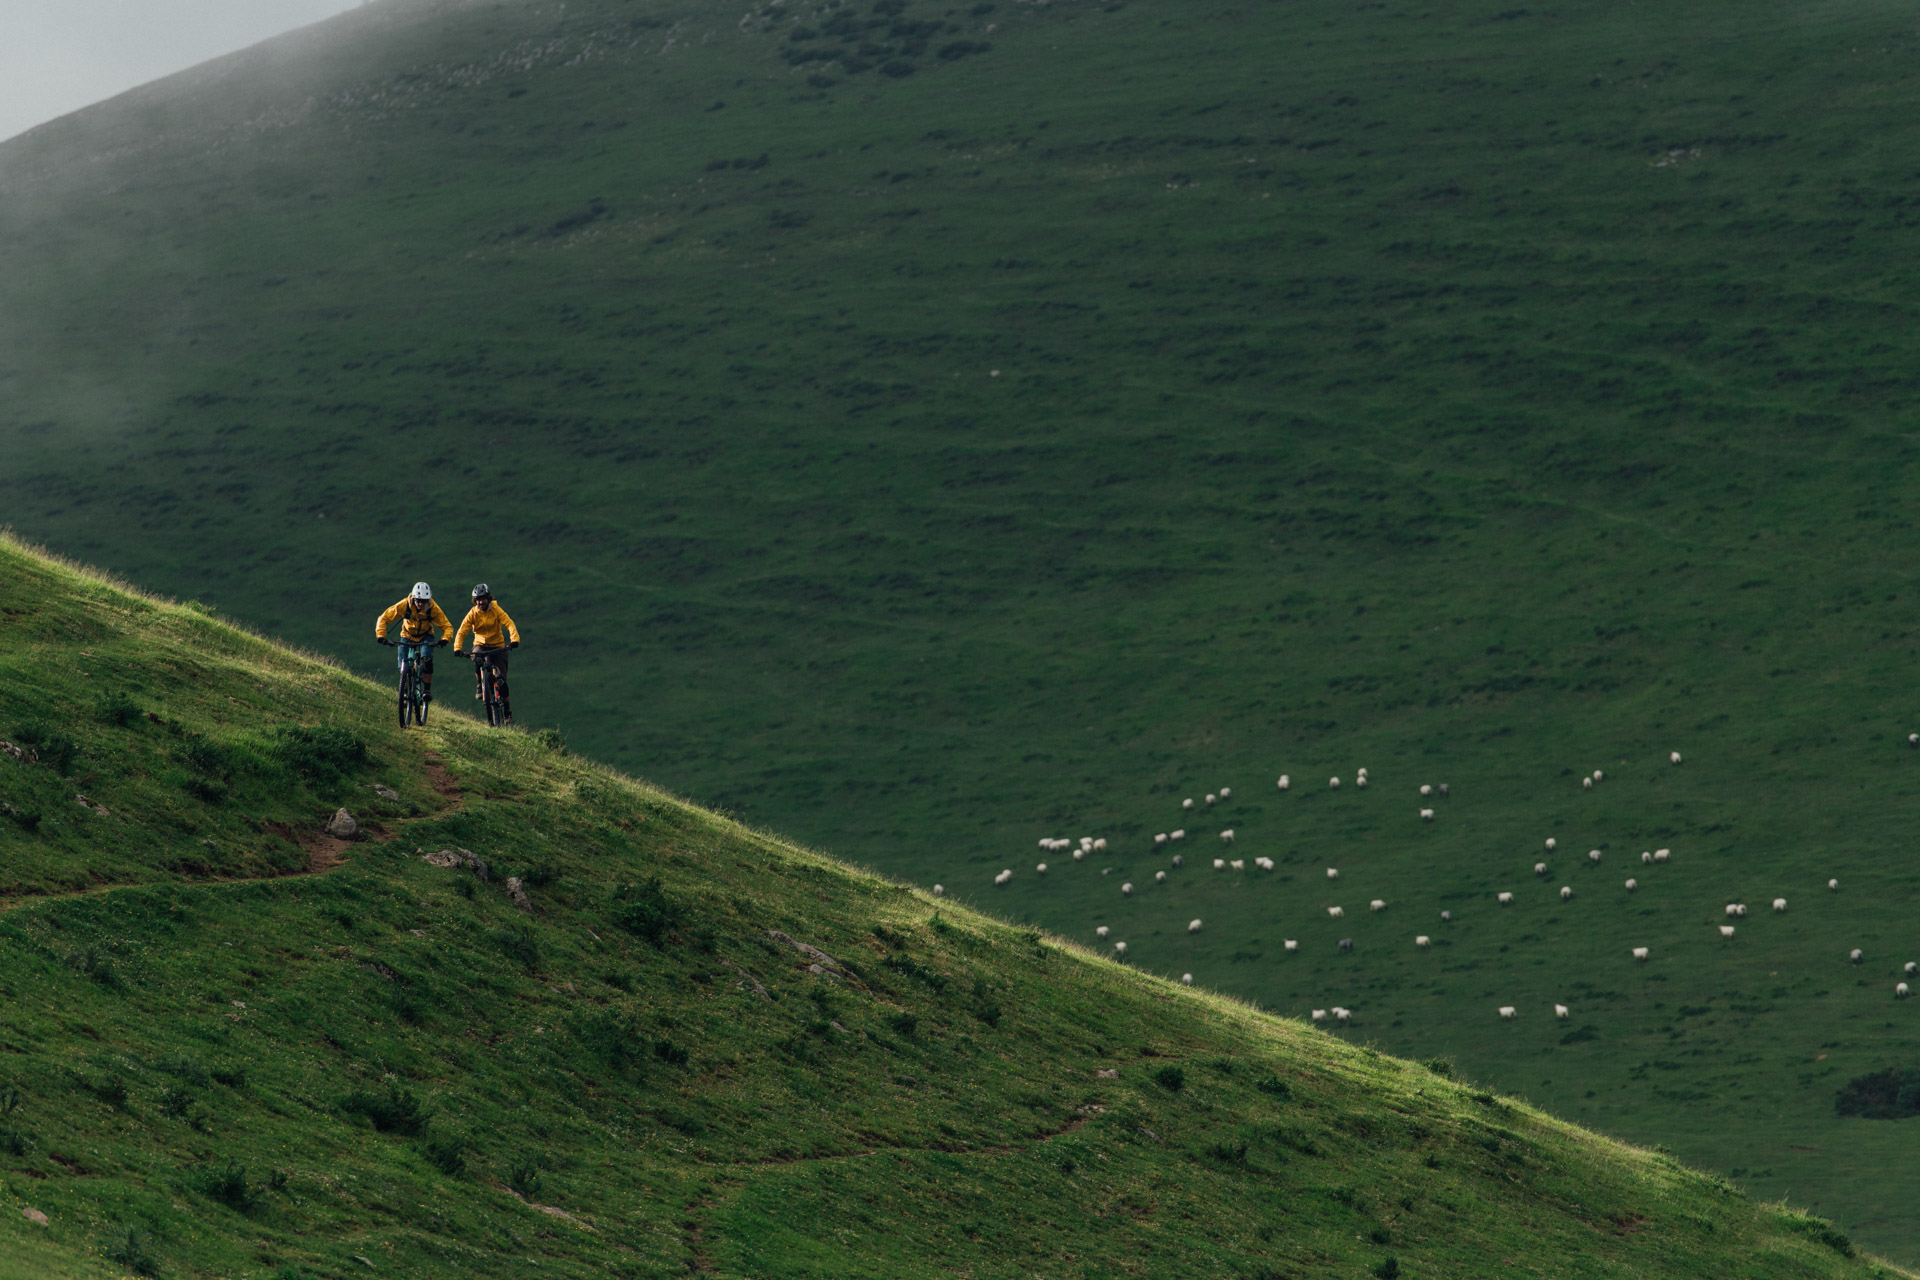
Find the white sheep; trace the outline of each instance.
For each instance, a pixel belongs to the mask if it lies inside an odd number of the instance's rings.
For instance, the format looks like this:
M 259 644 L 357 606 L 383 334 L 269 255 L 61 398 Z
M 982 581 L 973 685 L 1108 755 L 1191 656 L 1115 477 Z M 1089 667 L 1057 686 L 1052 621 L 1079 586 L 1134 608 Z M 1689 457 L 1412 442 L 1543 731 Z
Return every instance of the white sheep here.
M 1387 909 L 1387 904 L 1385 900 L 1379 899 L 1373 899 L 1370 903 L 1370 910 L 1377 913 Z
M 1498 1010 L 1499 1017 L 1505 1020 L 1514 1020 L 1517 1016 L 1517 1009 L 1513 1006 L 1500 1006 Z
M 1155 846 L 1167 844 L 1169 837 L 1167 833 L 1157 833 L 1154 838 Z
M 1418 815 L 1421 820 L 1428 821 L 1433 821 L 1435 812 L 1432 808 L 1423 808 L 1418 810 Z
M 1369 785 L 1369 779 L 1364 773 L 1356 777 L 1355 782 L 1355 787 L 1363 789 Z
M 1107 848 L 1107 840 L 1104 838 L 1096 838 L 1093 842 L 1092 849 L 1096 852 L 1104 852 Z
M 1133 891 L 1133 886 L 1131 882 L 1122 883 L 1121 890 L 1123 896 L 1130 896 Z
M 1443 922 L 1451 922 L 1451 914 L 1450 910 L 1443 910 L 1440 915 Z
M 1641 860 L 1644 865 L 1651 865 L 1654 860 L 1651 851 L 1643 851 L 1641 855 Z
M 1310 1015 L 1312 1021 L 1317 1023 L 1325 1020 L 1327 1016 L 1327 1011 L 1323 1009 L 1313 1009 Z
M 1182 806 L 1183 810 L 1191 810 L 1194 806 L 1194 802 L 1192 798 L 1187 798 L 1182 800 Z
M 1534 867 L 1534 871 L 1537 876 L 1545 876 L 1548 872 L 1548 865 L 1544 862 L 1537 862 Z
M 1218 793 L 1221 800 L 1229 799 L 1231 795 L 1231 788 L 1222 786 Z
M 1190 972 L 1188 973 L 1183 973 L 1180 980 L 1183 985 L 1192 986 L 1193 976 Z
M 1636 947 L 1632 949 L 1632 958 L 1636 961 L 1645 963 L 1649 958 L 1650 952 L 1648 947 Z
M 1431 947 L 1431 939 L 1429 935 L 1416 935 L 1414 940 L 1416 947 L 1424 949 Z
M 1169 833 L 1169 839 L 1172 841 L 1179 841 L 1184 839 L 1187 832 L 1183 829 L 1176 829 Z
M 1230 868 L 1236 871 L 1244 871 L 1245 867 L 1245 859 L 1234 859 L 1229 862 Z
M 1594 780 L 1591 776 L 1587 776 L 1582 779 L 1584 789 L 1591 790 L 1594 784 Z
M 1050 838 L 1043 838 L 1038 841 L 1038 848 L 1044 851 L 1051 851 L 1051 845 L 1052 843 Z
M 1730 939 L 1735 935 L 1736 927 L 1729 925 L 1718 926 L 1720 935 L 1725 939 Z
M 1910 993 L 1909 985 L 1904 982 L 1896 983 L 1895 990 L 1896 998 L 1906 998 Z
M 1330 906 L 1327 910 L 1329 916 L 1336 919 L 1343 918 L 1344 914 L 1343 908 L 1339 906 Z
M 1552 837 L 1547 837 L 1544 842 L 1544 848 L 1550 852 L 1556 849 L 1557 845 L 1556 839 Z
M 1663 848 L 1654 850 L 1653 854 L 1654 862 L 1661 863 L 1668 861 L 1671 855 L 1670 849 Z
M 935 896 L 944 896 L 945 890 L 944 885 L 936 883 L 932 888 L 932 891 Z
M 1598 783 L 1604 780 L 1604 774 L 1601 770 L 1597 769 L 1593 771 L 1592 777 L 1596 783 Z
M 1128 948 L 1128 944 L 1124 941 L 1117 941 L 1113 943 L 1113 949 L 1116 954 L 1124 956 Z
M 1165 870 L 1160 870 L 1155 872 L 1155 883 L 1164 883 L 1167 878 L 1167 874 Z
M 1560 898 L 1563 902 L 1570 901 L 1574 893 L 1570 886 L 1562 886 L 1559 891 Z
M 1042 862 L 1035 865 L 1035 869 L 1036 873 L 1043 876 L 1047 873 L 1048 867 L 1048 863 Z
M 1497 902 L 1503 905 L 1510 905 L 1514 899 L 1513 893 L 1506 891 L 1502 891 L 1497 894 Z
M 1830 891 L 1837 891 L 1839 883 L 1837 878 L 1830 878 L 1826 885 Z
M 1084 860 L 1085 854 L 1085 850 L 1075 850 L 1072 854 L 1074 861 L 1079 861 Z
M 1284 791 L 1290 789 L 1290 776 L 1283 774 L 1277 780 L 1277 789 Z
M 1556 1018 L 1562 1020 L 1567 1020 L 1570 1016 L 1570 1011 L 1567 1005 L 1555 1003 L 1554 1010 Z
M 1745 903 L 1736 904 L 1736 909 L 1735 913 L 1737 917 L 1744 918 L 1749 911 Z
M 1330 867 L 1326 869 L 1327 878 L 1330 880 L 1337 880 L 1339 876 L 1339 871 L 1335 868 Z
M 1602 860 L 1602 851 L 1598 849 L 1589 850 L 1588 856 L 1590 863 L 1597 864 Z
M 1347 1022 L 1351 1019 L 1352 1011 L 1344 1007 L 1338 1006 L 1333 1006 L 1332 1012 L 1337 1020 L 1343 1023 Z
M 1419 789 L 1419 794 L 1423 797 L 1431 796 L 1433 792 L 1433 787 L 1429 784 L 1422 784 Z
M 1624 883 L 1625 889 L 1630 893 L 1637 890 L 1637 881 L 1633 878 L 1628 878 Z
M 1217 871 L 1225 869 L 1226 863 L 1226 859 L 1216 858 L 1212 860 L 1213 864 L 1213 868 Z
M 1109 934 L 1109 926 L 1102 925 L 1097 927 L 1095 931 L 1098 938 L 1105 939 Z
M 1216 794 L 1208 793 L 1205 797 L 1206 804 L 1210 806 L 1216 803 L 1218 798 Z
M 1283 949 L 1288 952 L 1296 952 L 1298 949 L 1298 940 L 1290 939 L 1283 940 Z
M 1904 972 L 1909 975 L 1913 975 L 1920 972 L 1920 962 L 1908 961 L 1904 967 Z
M 1171 867 L 1178 868 L 1182 866 L 1184 860 L 1182 855 L 1175 855 L 1171 860 Z
M 1202 919 L 1196 918 L 1189 922 L 1187 929 L 1190 934 L 1199 932 L 1202 927 Z
M 1679 765 L 1682 761 L 1681 753 L 1677 751 L 1673 751 L 1669 753 L 1670 764 Z
M 1079 843 L 1083 848 L 1092 849 L 1096 840 L 1092 837 L 1086 837 L 1084 836 L 1079 838 Z
M 1263 856 L 1255 860 L 1255 865 L 1261 869 L 1270 873 L 1275 871 L 1276 865 L 1270 857 Z
M 1856 965 L 1862 964 L 1863 958 L 1863 951 L 1859 948 L 1855 948 L 1850 951 L 1849 956 L 1850 962 Z
M 1008 883 L 1012 878 L 1013 874 L 1010 869 L 1004 869 L 994 877 L 994 885 L 999 886 Z
M 1340 780 L 1338 776 L 1334 776 L 1329 779 L 1329 789 L 1338 789 L 1340 785 Z
M 1231 843 L 1235 837 L 1235 833 L 1234 829 L 1224 829 L 1219 834 L 1222 841 Z

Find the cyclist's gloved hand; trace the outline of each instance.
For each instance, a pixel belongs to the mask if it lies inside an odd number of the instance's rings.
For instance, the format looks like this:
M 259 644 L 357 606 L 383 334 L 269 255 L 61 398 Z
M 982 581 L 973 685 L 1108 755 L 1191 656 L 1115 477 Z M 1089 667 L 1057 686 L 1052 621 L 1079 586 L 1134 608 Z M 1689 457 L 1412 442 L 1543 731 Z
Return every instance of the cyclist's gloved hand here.
M 391 647 L 392 642 L 388 637 L 382 636 L 377 638 L 377 643 L 383 646 Z
M 516 640 L 510 642 L 509 647 L 511 649 L 516 649 L 520 646 L 520 642 Z

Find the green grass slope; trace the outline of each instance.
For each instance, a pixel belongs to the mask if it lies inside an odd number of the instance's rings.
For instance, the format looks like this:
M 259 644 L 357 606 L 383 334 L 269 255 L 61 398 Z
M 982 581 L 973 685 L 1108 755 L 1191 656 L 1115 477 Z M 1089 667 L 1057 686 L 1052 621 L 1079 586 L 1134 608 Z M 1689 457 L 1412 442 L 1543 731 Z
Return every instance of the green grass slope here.
M 37 698 L 37 758 L 0 760 L 0 862 L 10 881 L 0 915 L 0 1276 L 682 1275 L 1459 1276 L 1514 1268 L 1560 1276 L 1892 1276 L 1825 1221 L 1762 1203 L 1665 1155 L 1622 1146 L 1422 1066 L 1148 976 L 742 827 L 519 733 L 488 732 L 460 715 L 408 733 L 390 724 L 387 692 L 186 608 L 139 596 L 10 544 L 0 548 L 4 687 Z M 322 819 L 344 802 L 378 831 L 339 850 L 314 843 Z M 487 878 L 424 858 L 442 848 L 470 850 L 489 863 Z M 314 861 L 288 867 L 275 851 L 282 830 L 309 844 Z M 90 806 L 56 803 L 84 781 Z
M 601 758 L 875 868 L 981 902 L 1008 867 L 994 910 L 1089 945 L 1105 923 L 1143 966 L 1299 1013 L 1341 1002 L 1380 1046 L 1462 1068 L 1566 1115 L 1815 1206 L 1879 1249 L 1920 1260 L 1919 1157 L 1901 1124 L 1837 1117 L 1834 1092 L 1854 1075 L 1920 1063 L 1915 1007 L 1892 1000 L 1900 965 L 1920 956 L 1906 818 L 1913 809 L 1913 430 L 1912 18 L 1892 5 L 1384 5 L 1192 3 L 784 6 L 571 2 L 374 5 L 0 145 L 0 505 L 22 531 L 376 672 L 365 623 L 422 573 L 446 593 L 486 577 L 525 624 L 515 709 Z M 255 734 L 201 781 L 259 820 L 312 801 L 286 744 Z M 100 876 L 203 858 L 209 873 L 256 875 L 288 850 L 207 825 L 187 850 L 133 837 Z M 1182 825 L 1279 866 L 1250 880 L 1191 864 L 1159 887 L 1152 835 Z M 1038 837 L 1106 835 L 1110 856 L 1033 876 Z M 1203 823 L 1177 805 L 1226 784 L 1235 800 Z M 71 883 L 65 852 L 21 873 L 21 884 Z M 1431 827 L 1415 818 L 1420 783 L 1453 787 Z M 1730 900 L 1757 908 L 1726 946 L 1715 931 Z M 1628 897 L 1641 849 L 1677 850 Z M 1531 875 L 1546 836 L 1560 840 L 1549 882 Z

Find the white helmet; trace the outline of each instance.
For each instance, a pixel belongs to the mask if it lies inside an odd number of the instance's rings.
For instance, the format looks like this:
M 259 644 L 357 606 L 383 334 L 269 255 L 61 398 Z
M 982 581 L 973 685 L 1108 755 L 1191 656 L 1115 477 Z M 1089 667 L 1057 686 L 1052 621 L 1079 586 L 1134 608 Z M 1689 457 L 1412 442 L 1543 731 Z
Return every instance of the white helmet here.
M 411 599 L 418 601 L 429 601 L 433 597 L 428 583 L 421 581 L 414 584 L 411 593 Z

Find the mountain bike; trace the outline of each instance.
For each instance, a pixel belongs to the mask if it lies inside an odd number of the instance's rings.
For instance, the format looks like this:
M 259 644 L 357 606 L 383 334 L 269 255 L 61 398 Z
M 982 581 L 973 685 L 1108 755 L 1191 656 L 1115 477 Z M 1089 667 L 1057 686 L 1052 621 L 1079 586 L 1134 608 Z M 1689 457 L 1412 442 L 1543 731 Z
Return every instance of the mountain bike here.
M 424 664 L 436 646 L 436 641 L 431 637 L 418 641 L 401 640 L 397 642 L 403 650 L 398 685 L 397 708 L 399 725 L 403 728 L 412 723 L 424 726 L 430 701 L 430 690 L 424 675 Z M 384 637 L 379 641 L 382 645 L 391 646 L 397 643 Z
M 491 727 L 499 727 L 511 722 L 510 704 L 507 698 L 501 674 L 491 661 L 482 661 L 489 653 L 505 651 L 500 648 L 473 651 L 480 683 L 481 698 L 487 723 Z

